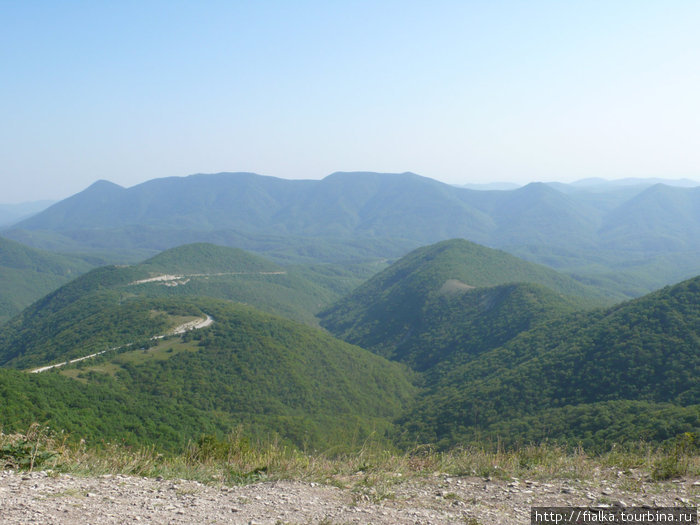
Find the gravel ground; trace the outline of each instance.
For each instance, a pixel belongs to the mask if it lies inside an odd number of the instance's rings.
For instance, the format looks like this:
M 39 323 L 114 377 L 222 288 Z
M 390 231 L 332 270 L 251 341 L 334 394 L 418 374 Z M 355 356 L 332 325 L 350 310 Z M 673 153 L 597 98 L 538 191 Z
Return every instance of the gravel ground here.
M 125 523 L 196 524 L 228 523 L 239 524 L 463 524 L 477 525 L 528 524 L 531 506 L 649 505 L 658 506 L 697 506 L 700 502 L 700 481 L 692 479 L 655 483 L 622 475 L 616 480 L 587 481 L 565 480 L 536 481 L 523 479 L 507 481 L 474 477 L 459 478 L 440 475 L 382 484 L 380 489 L 362 486 L 355 480 L 346 480 L 352 489 L 297 481 L 262 482 L 246 486 L 233 487 L 205 485 L 194 481 L 140 478 L 118 475 L 91 477 L 5 471 L 0 473 L 0 521 L 5 524 L 121 524 Z

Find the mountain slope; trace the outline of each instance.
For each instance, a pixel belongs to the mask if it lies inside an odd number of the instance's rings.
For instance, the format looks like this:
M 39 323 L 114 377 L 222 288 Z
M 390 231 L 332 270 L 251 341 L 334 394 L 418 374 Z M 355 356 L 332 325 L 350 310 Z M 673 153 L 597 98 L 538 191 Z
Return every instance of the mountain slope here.
M 0 237 L 0 324 L 18 313 L 32 302 L 61 285 L 91 268 L 91 264 L 76 257 L 63 256 L 30 248 L 19 243 Z
M 662 252 L 690 250 L 700 250 L 700 187 L 692 188 L 676 188 L 660 184 L 647 189 L 617 208 L 606 216 L 600 233 L 605 245 L 650 252 Z
M 327 262 L 398 257 L 419 246 L 457 237 L 506 250 L 519 256 L 591 279 L 610 287 L 611 296 L 621 300 L 700 273 L 698 261 L 700 221 L 696 188 L 622 187 L 593 187 L 534 183 L 509 191 L 479 191 L 456 187 L 410 173 L 339 173 L 317 180 L 287 180 L 247 173 L 224 173 L 155 179 L 126 189 L 102 180 L 81 192 L 16 225 L 3 235 L 30 245 L 52 250 L 106 254 L 115 262 L 131 262 L 181 244 L 203 242 L 242 247 L 280 260 Z M 655 258 L 667 256 L 670 249 L 674 255 L 662 275 L 654 271 Z M 636 261 L 636 267 L 628 273 L 625 262 Z M 618 281 L 610 276 L 622 273 Z
M 38 421 L 97 439 L 125 439 L 130 443 L 156 443 L 177 448 L 206 431 L 224 433 L 241 426 L 245 435 L 261 437 L 276 435 L 298 446 L 351 448 L 357 444 L 348 442 L 348 436 L 355 435 L 360 442 L 375 431 L 382 435 L 392 427 L 391 422 L 404 410 L 415 394 L 405 370 L 364 350 L 336 340 L 321 331 L 239 305 L 211 299 L 180 299 L 169 306 L 179 308 L 179 314 L 205 311 L 216 320 L 211 327 L 165 339 L 142 348 L 131 346 L 67 367 L 39 374 L 14 374 L 8 370 L 0 370 L 0 411 L 6 429 L 20 428 L 32 421 Z M 121 316 L 101 316 L 100 331 L 118 333 L 127 326 Z M 152 306 L 165 307 L 142 299 L 134 299 L 130 310 L 147 315 Z M 129 322 L 130 333 L 138 323 Z
M 423 306 L 418 322 L 410 326 L 410 332 L 405 335 L 390 354 L 391 358 L 407 364 L 417 371 L 428 372 L 427 379 L 444 374 L 444 369 L 469 360 L 480 353 L 502 345 L 520 333 L 528 330 L 545 321 L 573 311 L 581 307 L 575 300 L 565 297 L 539 285 L 521 283 L 471 289 L 463 289 L 459 282 L 447 281 L 438 294 L 427 299 Z
M 338 337 L 386 356 L 407 352 L 406 345 L 418 344 L 408 339 L 421 336 L 421 330 L 441 330 L 443 325 L 451 325 L 459 315 L 459 306 L 443 305 L 450 295 L 465 296 L 466 302 L 474 301 L 476 306 L 482 299 L 468 291 L 473 288 L 489 287 L 510 283 L 533 283 L 545 286 L 558 293 L 579 297 L 582 305 L 596 303 L 595 293 L 572 279 L 548 268 L 524 261 L 502 252 L 459 239 L 453 239 L 415 250 L 366 282 L 349 295 L 320 313 L 321 325 Z M 541 300 L 552 303 L 552 313 L 560 307 L 571 309 L 574 300 L 554 297 Z M 428 325 L 431 312 L 437 305 L 450 321 L 441 321 L 438 328 L 432 320 Z M 548 295 L 544 291 L 530 289 L 530 293 Z M 457 308 L 456 313 L 447 313 L 444 309 Z M 493 297 L 500 291 L 493 290 L 487 293 Z M 398 350 L 402 344 L 405 350 Z
M 71 384 L 59 380 L 27 379 L 2 371 L 0 381 L 0 414 L 7 429 L 31 422 L 30 418 L 102 439 L 122 439 L 130 431 L 129 442 L 147 443 L 156 442 L 172 447 L 180 446 L 206 429 L 221 433 L 242 426 L 247 436 L 278 436 L 300 447 L 354 446 L 346 438 L 354 435 L 361 441 L 375 431 L 381 436 L 390 431 L 393 423 L 415 396 L 408 369 L 333 338 L 325 332 L 239 304 L 245 299 L 271 311 L 286 306 L 291 313 L 335 293 L 298 275 L 288 275 L 285 268 L 239 249 L 202 244 L 173 248 L 135 266 L 96 268 L 40 299 L 0 329 L 0 363 L 1 367 L 33 370 L 56 364 L 60 366 L 38 373 L 70 377 Z M 183 327 L 208 318 L 213 324 L 179 334 Z M 119 420 L 119 406 L 135 406 L 127 419 Z M 76 394 L 74 383 L 89 385 L 84 394 Z M 28 389 L 20 395 L 13 394 L 13 385 Z M 150 423 L 153 407 L 163 412 Z M 86 358 L 71 364 L 65 361 Z
M 178 310 L 178 298 L 197 297 L 215 297 L 253 305 L 261 309 L 313 325 L 317 323 L 314 313 L 324 305 L 328 304 L 359 280 L 347 275 L 342 275 L 343 282 L 328 277 L 320 268 L 286 268 L 239 249 L 199 243 L 171 249 L 137 265 L 120 267 L 112 266 L 97 268 L 58 289 L 27 308 L 0 331 L 0 365 L 27 367 L 76 357 L 162 333 L 168 324 L 160 314 Z M 117 333 L 103 326 L 107 319 L 121 319 Z M 201 315 L 197 311 L 185 315 Z
M 14 204 L 0 204 L 0 226 L 10 225 L 33 215 L 44 210 L 54 203 L 54 201 L 47 201 L 37 201 Z
M 430 387 L 430 392 L 403 421 L 419 439 L 447 445 L 481 436 L 499 437 L 511 441 L 516 437 L 586 440 L 589 445 L 602 443 L 607 439 L 668 439 L 675 432 L 698 431 L 700 425 L 700 276 L 613 308 L 552 320 L 520 335 L 503 346 L 481 354 L 463 365 L 447 367 Z M 626 430 L 619 424 L 609 430 L 612 421 L 627 422 L 631 425 Z M 633 425 L 641 417 L 647 417 L 646 423 Z

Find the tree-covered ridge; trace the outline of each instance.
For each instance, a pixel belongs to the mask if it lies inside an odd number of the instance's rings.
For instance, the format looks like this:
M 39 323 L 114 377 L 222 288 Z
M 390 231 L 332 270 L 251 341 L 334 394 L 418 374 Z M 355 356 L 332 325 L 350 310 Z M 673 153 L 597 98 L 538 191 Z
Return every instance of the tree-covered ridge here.
M 396 348 L 419 330 L 429 329 L 442 330 L 444 327 L 420 328 L 426 324 L 425 318 L 434 306 L 441 310 L 450 306 L 443 306 L 451 286 L 463 290 L 513 283 L 533 283 L 545 286 L 558 293 L 578 297 L 581 307 L 594 304 L 601 299 L 596 292 L 568 277 L 548 268 L 521 260 L 501 251 L 488 248 L 460 239 L 453 239 L 415 250 L 369 280 L 350 294 L 319 314 L 323 326 L 340 338 L 385 355 L 391 355 Z M 574 301 L 561 298 L 560 304 L 566 310 Z M 455 322 L 454 314 L 449 322 Z
M 415 394 L 404 368 L 373 355 L 365 350 L 341 342 L 318 330 L 283 319 L 266 315 L 245 306 L 208 302 L 200 305 L 217 320 L 211 328 L 190 334 L 201 350 L 194 352 L 182 352 L 166 360 L 153 360 L 137 366 L 126 366 L 126 373 L 119 373 L 117 377 L 129 389 L 148 391 L 152 389 L 202 410 L 230 414 L 236 420 L 268 432 L 279 432 L 299 444 L 307 440 L 316 444 L 326 441 L 341 443 L 344 437 L 360 430 L 365 436 L 375 430 L 382 433 L 390 427 L 389 422 L 401 414 Z
M 609 309 L 552 320 L 522 334 L 503 346 L 489 351 L 460 366 L 447 368 L 421 400 L 414 411 L 402 419 L 416 435 L 430 442 L 441 441 L 446 444 L 479 434 L 519 428 L 518 435 L 528 435 L 527 423 L 553 417 L 551 428 L 562 428 L 563 414 L 579 413 L 586 404 L 598 411 L 597 404 L 615 402 L 614 417 L 629 418 L 630 407 L 646 403 L 652 414 L 663 414 L 652 406 L 670 404 L 679 408 L 674 413 L 697 431 L 700 422 L 700 277 Z M 592 424 L 589 417 L 587 432 L 594 434 L 605 429 L 609 418 L 600 416 Z M 664 422 L 661 415 L 655 421 L 664 428 L 678 423 Z M 639 428 L 630 427 L 629 434 L 639 434 Z M 558 435 L 581 435 L 570 431 Z
M 308 312 L 344 287 L 337 281 L 349 276 L 335 266 L 301 267 L 279 266 L 237 250 L 207 245 L 183 246 L 136 266 L 99 268 L 85 274 L 33 304 L 0 330 L 0 363 L 5 367 L 32 368 L 117 347 L 113 352 L 39 375 L 56 379 L 28 379 L 0 370 L 1 422 L 8 428 L 36 420 L 74 430 L 83 418 L 89 437 L 111 439 L 132 431 L 133 442 L 158 442 L 174 448 L 203 429 L 219 434 L 241 424 L 249 435 L 277 435 L 300 446 L 329 446 L 347 442 L 349 434 L 361 440 L 372 432 L 401 444 L 430 443 L 445 447 L 487 439 L 509 443 L 550 440 L 600 447 L 628 440 L 663 440 L 700 429 L 700 277 L 613 307 L 581 310 L 591 299 L 563 294 L 570 290 L 588 292 L 579 284 L 555 272 L 458 239 L 439 243 L 412 253 L 373 278 L 327 312 L 348 339 L 402 363 L 391 362 L 366 350 L 334 339 L 329 333 L 241 305 L 244 301 L 261 308 Z M 184 319 L 206 315 L 214 317 L 213 326 L 160 342 L 150 340 Z M 120 422 L 119 405 L 136 407 Z
M 32 302 L 91 268 L 91 264 L 80 258 L 65 256 L 30 248 L 19 243 L 0 237 L 0 324 L 18 313 Z
M 205 412 L 199 412 L 188 406 L 180 406 L 173 400 L 160 396 L 142 396 L 120 387 L 113 381 L 98 383 L 76 381 L 54 372 L 32 374 L 0 367 L 0 424 L 5 433 L 22 431 L 34 422 L 46 425 L 58 432 L 65 431 L 76 439 L 84 439 L 93 444 L 116 441 L 135 446 L 157 444 L 163 448 L 180 449 L 192 438 L 204 433 L 224 433 L 230 429 L 230 423 Z
M 403 362 L 420 371 L 429 372 L 428 377 L 444 374 L 444 369 L 464 363 L 479 354 L 502 345 L 516 336 L 547 320 L 564 315 L 580 308 L 576 300 L 561 295 L 539 285 L 525 283 L 432 293 L 425 302 L 418 321 L 394 348 L 391 358 Z
M 193 243 L 166 250 L 138 265 L 151 272 L 166 272 L 190 274 L 200 274 L 234 272 L 279 272 L 284 271 L 283 267 L 264 258 L 237 248 L 225 247 L 207 243 Z
M 181 301 L 174 300 L 131 298 L 113 290 L 102 290 L 88 294 L 53 312 L 45 312 L 29 318 L 25 321 L 23 315 L 10 322 L 0 333 L 0 362 L 3 366 L 23 369 L 38 367 L 81 357 L 128 344 L 141 343 L 166 332 L 178 323 L 171 317 L 203 315 L 199 309 Z
M 312 325 L 317 323 L 314 313 L 337 298 L 360 280 L 352 272 L 332 271 L 323 267 L 284 267 L 239 249 L 200 243 L 171 249 L 140 264 L 132 266 L 106 266 L 95 269 L 68 283 L 34 303 L 0 330 L 0 365 L 23 368 L 44 365 L 77 357 L 162 333 L 169 326 L 164 318 L 150 315 L 151 310 L 178 311 L 179 298 L 216 297 L 247 304 Z M 140 297 L 150 301 L 138 301 Z
M 206 311 L 216 322 L 208 328 L 160 342 L 165 358 L 155 358 L 149 349 L 130 348 L 123 353 L 107 354 L 65 369 L 21 376 L 3 369 L 0 373 L 0 394 L 5 402 L 0 414 L 7 429 L 15 428 L 34 420 L 84 433 L 95 439 L 119 439 L 128 434 L 129 442 L 158 443 L 175 448 L 205 432 L 224 433 L 240 425 L 247 435 L 269 436 L 276 435 L 298 446 L 322 447 L 351 445 L 348 440 L 357 439 L 357 444 L 374 432 L 380 437 L 392 433 L 392 423 L 414 399 L 415 392 L 406 369 L 363 350 L 334 339 L 322 331 L 240 305 L 210 299 L 180 300 L 180 309 Z M 172 346 L 190 344 L 189 351 L 172 351 Z M 77 373 L 78 381 L 57 375 Z M 122 419 L 121 412 L 126 410 L 130 414 Z M 130 354 L 139 359 L 126 359 Z

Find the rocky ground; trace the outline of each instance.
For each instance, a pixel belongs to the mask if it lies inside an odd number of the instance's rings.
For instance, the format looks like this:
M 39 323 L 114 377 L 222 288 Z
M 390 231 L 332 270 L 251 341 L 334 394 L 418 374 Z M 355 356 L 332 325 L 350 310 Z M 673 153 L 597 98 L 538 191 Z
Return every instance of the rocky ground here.
M 6 524 L 29 523 L 72 524 L 121 524 L 125 523 L 200 524 L 226 523 L 241 524 L 492 524 L 528 524 L 531 506 L 590 506 L 594 505 L 657 506 L 697 506 L 700 502 L 700 481 L 693 479 L 654 482 L 620 472 L 619 477 L 594 481 L 557 479 L 544 481 L 521 479 L 502 480 L 477 477 L 453 477 L 441 475 L 403 480 L 399 478 L 374 485 L 362 483 L 360 478 L 335 481 L 343 487 L 296 481 L 263 482 L 236 487 L 205 485 L 194 481 L 140 478 L 121 475 L 85 477 L 39 472 L 3 471 L 0 475 L 0 521 Z

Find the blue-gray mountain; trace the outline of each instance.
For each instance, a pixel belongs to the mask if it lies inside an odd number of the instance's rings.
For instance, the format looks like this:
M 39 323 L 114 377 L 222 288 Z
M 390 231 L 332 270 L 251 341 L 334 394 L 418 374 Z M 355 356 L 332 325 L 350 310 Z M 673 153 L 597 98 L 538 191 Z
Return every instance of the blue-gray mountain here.
M 157 179 L 126 189 L 103 180 L 6 231 L 4 235 L 34 246 L 67 251 L 111 251 L 132 261 L 179 244 L 202 241 L 241 247 L 280 259 L 347 260 L 368 257 L 397 257 L 420 245 L 458 237 L 505 250 L 522 257 L 572 273 L 587 281 L 612 288 L 617 297 L 639 295 L 656 287 L 700 273 L 700 188 L 672 188 L 659 184 L 651 186 L 612 186 L 608 192 L 596 186 L 561 186 L 535 183 L 511 191 L 479 191 L 451 186 L 414 174 L 336 173 L 321 180 L 284 180 L 244 172 Z

